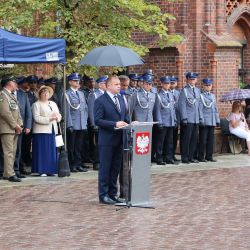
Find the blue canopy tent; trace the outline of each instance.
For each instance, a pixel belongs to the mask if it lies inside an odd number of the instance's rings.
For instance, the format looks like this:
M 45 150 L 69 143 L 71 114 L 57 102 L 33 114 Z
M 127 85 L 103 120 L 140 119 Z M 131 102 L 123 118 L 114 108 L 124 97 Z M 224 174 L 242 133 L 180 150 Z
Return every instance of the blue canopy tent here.
M 11 63 L 11 64 L 42 63 L 52 63 L 63 64 L 63 76 L 64 74 L 63 84 L 64 92 L 66 88 L 66 73 L 65 69 L 66 59 L 65 53 L 66 47 L 66 43 L 64 39 L 46 39 L 42 38 L 28 37 L 10 32 L 0 28 L 0 63 L 6 64 Z M 64 97 L 64 108 L 66 105 L 66 101 Z M 66 135 L 65 137 L 65 150 L 66 148 Z
M 66 43 L 64 39 L 46 39 L 42 38 L 28 37 L 20 35 L 1 29 L 0 30 L 0 62 L 3 63 L 66 63 L 66 59 L 65 54 Z

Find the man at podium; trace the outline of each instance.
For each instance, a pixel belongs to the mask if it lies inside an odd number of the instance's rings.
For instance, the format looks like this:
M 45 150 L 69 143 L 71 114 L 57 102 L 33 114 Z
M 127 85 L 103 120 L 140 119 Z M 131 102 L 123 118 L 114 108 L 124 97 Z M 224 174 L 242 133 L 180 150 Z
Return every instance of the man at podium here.
M 106 92 L 95 101 L 94 106 L 94 117 L 95 123 L 99 128 L 99 135 L 98 140 L 100 163 L 98 182 L 98 191 L 100 203 L 112 205 L 123 201 L 117 197 L 117 181 L 121 166 L 123 149 L 123 130 L 115 130 L 115 128 L 120 128 L 127 125 L 129 120 L 124 100 L 118 93 L 120 92 L 120 79 L 116 76 L 110 76 L 106 82 L 107 88 Z

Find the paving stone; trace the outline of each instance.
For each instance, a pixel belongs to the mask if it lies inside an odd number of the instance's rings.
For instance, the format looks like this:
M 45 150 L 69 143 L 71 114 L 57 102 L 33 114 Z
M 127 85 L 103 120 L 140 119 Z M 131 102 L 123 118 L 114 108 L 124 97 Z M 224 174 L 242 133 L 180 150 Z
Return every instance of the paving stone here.
M 230 168 L 221 166 L 226 161 L 222 161 L 219 166 L 205 169 L 193 169 L 180 171 L 179 166 L 176 172 L 153 170 L 151 189 L 151 200 L 157 209 L 125 208 L 117 211 L 117 207 L 98 204 L 96 174 L 90 173 L 88 178 L 85 174 L 78 174 L 66 179 L 60 179 L 56 177 L 44 179 L 29 178 L 19 185 L 9 183 L 5 181 L 0 181 L 0 201 L 1 207 L 0 248 L 5 250 L 21 249 L 71 249 L 75 250 L 86 249 L 140 249 L 208 250 L 212 249 L 221 250 L 250 249 L 250 187 L 249 183 L 250 177 L 250 167 L 241 165 Z

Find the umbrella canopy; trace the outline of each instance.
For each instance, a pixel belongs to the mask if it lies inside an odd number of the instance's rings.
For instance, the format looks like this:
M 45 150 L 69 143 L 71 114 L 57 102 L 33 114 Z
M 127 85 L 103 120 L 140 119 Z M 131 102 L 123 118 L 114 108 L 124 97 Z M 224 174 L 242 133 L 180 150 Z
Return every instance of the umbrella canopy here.
M 237 100 L 244 100 L 250 98 L 250 89 L 235 89 L 228 92 L 228 93 L 222 96 L 220 101 L 223 102 Z
M 136 53 L 132 50 L 128 48 L 119 46 L 107 45 L 109 46 L 104 46 L 96 48 L 87 53 L 83 59 L 80 62 L 81 65 L 88 65 L 100 67 L 101 66 L 111 66 L 124 67 L 132 65 L 139 65 L 144 63 L 143 59 Z

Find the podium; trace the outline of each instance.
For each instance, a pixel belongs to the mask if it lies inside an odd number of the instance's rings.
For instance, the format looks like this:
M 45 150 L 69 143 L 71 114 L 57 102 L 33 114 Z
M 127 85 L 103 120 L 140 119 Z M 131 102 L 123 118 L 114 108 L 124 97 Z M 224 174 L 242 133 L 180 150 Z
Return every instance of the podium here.
M 151 167 L 151 152 L 152 130 L 152 126 L 157 122 L 137 122 L 118 129 L 124 129 L 123 161 L 123 183 L 124 197 L 127 203 L 117 203 L 118 206 L 153 208 L 151 204 L 149 195 L 150 191 Z

